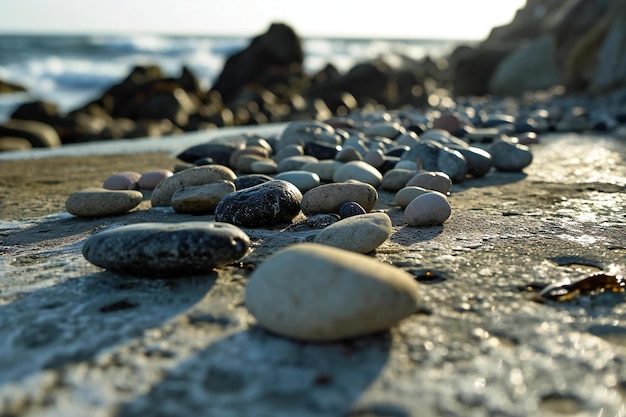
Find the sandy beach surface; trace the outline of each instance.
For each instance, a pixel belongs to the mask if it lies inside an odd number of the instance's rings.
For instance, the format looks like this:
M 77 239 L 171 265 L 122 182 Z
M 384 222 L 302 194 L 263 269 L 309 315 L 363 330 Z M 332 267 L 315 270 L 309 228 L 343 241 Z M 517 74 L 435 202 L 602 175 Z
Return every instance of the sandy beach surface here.
M 150 209 L 149 198 L 130 214 L 96 219 L 80 219 L 63 212 L 66 196 L 85 187 L 100 186 L 106 177 L 118 171 L 174 168 L 176 147 L 117 155 L 108 153 L 0 160 L 0 416 L 164 416 L 187 415 L 226 416 L 524 416 L 533 415 L 612 416 L 626 413 L 626 306 L 624 293 L 602 293 L 600 284 L 566 302 L 539 299 L 540 289 L 564 279 L 579 280 L 598 272 L 615 278 L 626 273 L 626 143 L 623 138 L 582 134 L 550 134 L 532 146 L 534 161 L 523 173 L 492 173 L 453 186 L 450 198 L 453 216 L 440 227 L 406 227 L 392 194 L 381 190 L 377 207 L 390 215 L 394 234 L 370 256 L 413 273 L 420 284 L 427 307 L 386 332 L 343 342 L 318 344 L 295 342 L 259 329 L 243 302 L 243 293 L 251 270 L 278 249 L 310 238 L 316 231 L 283 227 L 244 229 L 252 241 L 251 251 L 240 262 L 206 275 L 179 279 L 148 280 L 119 276 L 90 265 L 81 255 L 82 242 L 93 233 L 106 227 L 149 221 L 212 220 L 212 216 L 181 215 L 167 209 Z

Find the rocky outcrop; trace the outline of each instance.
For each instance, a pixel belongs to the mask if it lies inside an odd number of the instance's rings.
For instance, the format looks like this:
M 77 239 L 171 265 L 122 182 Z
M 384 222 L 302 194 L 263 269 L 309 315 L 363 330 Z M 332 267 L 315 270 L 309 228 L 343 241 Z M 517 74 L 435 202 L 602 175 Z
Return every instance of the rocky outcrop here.
M 294 67 L 301 67 L 304 57 L 300 39 L 293 29 L 286 24 L 276 23 L 271 25 L 267 32 L 254 38 L 248 47 L 231 56 L 227 60 L 221 73 L 218 77 L 211 90 L 219 93 L 226 104 L 237 97 L 242 91 L 246 85 L 258 83 L 267 87 L 268 81 L 282 73 L 289 73 Z
M 0 94 L 7 94 L 14 93 L 27 92 L 26 88 L 18 84 L 0 80 Z
M 547 89 L 558 84 L 564 86 L 567 92 L 585 92 L 595 94 L 603 94 L 626 86 L 626 2 L 619 0 L 528 0 L 526 6 L 518 11 L 510 24 L 492 29 L 490 36 L 474 48 L 464 47 L 462 53 L 456 53 L 455 68 L 457 74 L 454 84 L 454 93 L 458 95 L 521 95 L 527 91 Z

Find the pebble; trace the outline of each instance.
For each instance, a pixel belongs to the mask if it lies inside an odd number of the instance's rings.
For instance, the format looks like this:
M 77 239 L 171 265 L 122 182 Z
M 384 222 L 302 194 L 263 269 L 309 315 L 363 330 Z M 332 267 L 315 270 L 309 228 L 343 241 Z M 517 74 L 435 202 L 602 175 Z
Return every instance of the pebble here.
M 417 174 L 417 170 L 413 170 L 401 169 L 394 168 L 386 172 L 383 176 L 381 184 L 381 188 L 388 191 L 395 192 L 406 186 L 407 182 Z
M 65 207 L 67 212 L 76 216 L 88 218 L 93 217 L 100 217 L 120 214 L 125 213 L 139 205 L 143 199 L 143 194 L 135 190 L 108 190 L 101 188 L 88 188 L 71 194 L 65 201 Z
M 348 180 L 355 180 L 372 185 L 373 187 L 378 188 L 382 181 L 382 174 L 375 168 L 369 164 L 363 161 L 350 161 L 338 168 L 335 172 L 333 179 L 334 183 L 344 182 Z
M 313 140 L 315 136 L 324 133 L 332 134 L 336 132 L 333 127 L 326 123 L 318 121 L 293 121 L 288 124 L 283 131 L 278 142 L 278 147 L 277 151 L 279 152 L 286 147 L 292 145 L 299 145 L 303 147 L 307 141 Z
M 160 182 L 167 178 L 172 176 L 173 172 L 169 170 L 165 169 L 160 169 L 146 172 L 142 174 L 138 181 L 138 185 L 140 189 L 145 190 L 154 190 L 158 186 Z
M 365 155 L 363 160 L 367 163 L 378 169 L 384 164 L 385 160 L 385 156 L 382 150 L 378 149 L 372 149 Z
M 277 163 L 286 158 L 293 156 L 300 156 L 304 155 L 304 150 L 302 146 L 293 144 L 293 145 L 286 146 L 273 156 L 272 159 Z
M 264 160 L 259 160 L 252 162 L 250 166 L 250 170 L 252 173 L 263 174 L 273 174 L 277 172 L 277 163 L 269 158 Z
M 237 189 L 235 190 L 240 190 L 248 188 L 274 180 L 271 176 L 263 174 L 249 174 L 247 175 L 243 175 L 238 177 L 232 181 Z
M 337 144 L 323 142 L 315 140 L 313 141 L 309 141 L 305 143 L 304 148 L 305 154 L 309 155 L 321 160 L 324 159 L 334 159 L 337 154 L 343 147 Z
M 293 339 L 309 341 L 333 341 L 357 337 L 389 329 L 401 320 L 413 314 L 421 303 L 419 288 L 412 275 L 400 269 L 378 261 L 365 255 L 313 243 L 300 243 L 283 249 L 268 259 L 252 273 L 245 294 L 245 305 L 261 327 L 273 333 Z
M 416 171 L 420 169 L 418 164 L 416 162 L 407 160 L 401 160 L 396 163 L 394 168 L 401 169 Z
M 411 201 L 421 195 L 433 191 L 421 187 L 413 186 L 407 186 L 398 191 L 395 195 L 394 198 L 395 203 L 403 209 L 405 209 Z
M 402 134 L 406 134 L 406 129 L 399 123 L 388 123 L 380 122 L 371 125 L 364 130 L 364 134 L 369 137 L 381 136 L 386 138 L 393 139 L 397 137 Z
M 285 158 L 280 161 L 277 166 L 277 172 L 279 173 L 289 171 L 299 170 L 308 163 L 316 162 L 320 161 L 318 159 L 312 156 L 306 155 L 300 156 L 294 156 Z
M 498 171 L 516 172 L 520 172 L 526 167 L 531 164 L 533 157 L 528 146 L 508 142 L 508 141 L 501 140 L 496 142 L 489 146 L 488 151 L 492 158 L 493 165 Z
M 342 204 L 339 210 L 339 214 L 341 218 L 345 218 L 360 215 L 367 213 L 365 209 L 361 205 L 356 202 L 346 202 Z
M 320 185 L 321 183 L 320 177 L 314 173 L 302 170 L 296 171 L 287 171 L 279 174 L 274 177 L 275 180 L 282 180 L 287 181 L 295 185 L 299 189 L 301 193 L 305 193 L 311 189 Z
M 443 172 L 421 172 L 416 174 L 407 181 L 405 185 L 408 186 L 415 186 L 425 188 L 425 189 L 437 191 L 443 194 L 447 194 L 449 192 L 452 185 L 452 181 L 448 175 Z
M 477 178 L 485 175 L 492 169 L 492 158 L 490 153 L 480 148 L 471 146 L 473 147 L 461 147 L 455 148 L 465 159 L 467 163 L 467 174 Z
M 337 169 L 343 165 L 343 163 L 339 161 L 333 160 L 323 160 L 316 162 L 308 163 L 301 167 L 301 170 L 310 172 L 314 173 L 318 175 L 321 181 L 326 182 L 332 182 L 334 174 Z
M 174 277 L 206 273 L 234 262 L 246 254 L 251 240 L 242 230 L 230 224 L 214 222 L 184 222 L 175 224 L 165 223 L 145 223 L 130 225 L 104 230 L 93 235 L 85 241 L 82 251 L 84 257 L 91 263 L 102 268 L 121 274 L 143 277 Z
M 171 204 L 174 210 L 180 213 L 209 213 L 214 211 L 218 203 L 227 195 L 236 190 L 234 182 L 223 180 L 208 184 L 199 186 L 194 186 L 179 190 L 175 192 L 171 199 Z
M 307 215 L 322 213 L 338 213 L 343 203 L 352 201 L 358 203 L 368 212 L 374 208 L 378 198 L 377 190 L 371 185 L 364 183 L 332 183 L 318 186 L 305 193 L 302 198 L 301 206 L 303 212 Z
M 177 158 L 184 162 L 193 163 L 201 158 L 210 157 L 217 165 L 228 165 L 231 154 L 243 144 L 242 140 L 241 140 L 230 143 L 208 143 L 196 145 L 186 149 L 177 155 Z
M 297 187 L 289 182 L 281 180 L 274 180 L 229 194 L 222 199 L 215 209 L 215 217 L 217 221 L 230 223 L 245 227 L 254 227 L 269 226 L 289 222 L 300 213 L 300 204 L 303 197 Z
M 171 206 L 171 196 L 178 190 L 191 186 L 203 185 L 222 180 L 235 180 L 236 174 L 229 168 L 222 165 L 208 165 L 194 167 L 178 172 L 162 181 L 154 190 L 151 197 L 151 202 L 153 207 L 164 206 Z
M 368 213 L 356 216 L 345 218 L 323 229 L 314 239 L 314 243 L 322 244 L 360 253 L 369 253 L 375 249 L 388 239 L 392 232 L 392 225 L 389 216 L 385 213 L 376 212 L 378 213 Z
M 338 161 L 342 162 L 359 161 L 363 160 L 363 155 L 355 148 L 351 146 L 344 146 L 341 151 L 336 154 L 335 159 Z
M 446 147 L 440 151 L 437 160 L 437 171 L 441 171 L 447 174 L 454 183 L 460 183 L 466 178 L 468 171 L 467 161 L 459 151 Z
M 335 223 L 340 220 L 339 215 L 332 213 L 324 213 L 322 214 L 317 214 L 307 217 L 306 222 L 307 226 L 316 229 L 321 229 Z
M 268 158 L 261 156 L 253 154 L 242 154 L 237 158 L 235 163 L 233 167 L 237 172 L 245 174 L 249 174 L 254 172 L 251 167 L 253 163 L 265 161 L 270 161 Z
M 104 180 L 102 188 L 110 190 L 133 190 L 138 188 L 138 182 L 141 177 L 141 174 L 136 172 L 130 171 L 126 171 L 112 175 Z
M 429 192 L 417 197 L 408 204 L 404 210 L 404 221 L 410 226 L 429 226 L 440 225 L 450 217 L 451 213 L 451 208 L 446 196 L 438 192 Z

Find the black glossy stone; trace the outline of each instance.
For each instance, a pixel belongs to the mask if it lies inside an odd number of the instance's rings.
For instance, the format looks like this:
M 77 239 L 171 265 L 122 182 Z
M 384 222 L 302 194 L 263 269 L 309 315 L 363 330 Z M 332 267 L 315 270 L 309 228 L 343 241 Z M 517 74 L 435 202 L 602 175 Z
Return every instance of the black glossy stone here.
M 296 186 L 286 181 L 280 180 L 275 180 L 231 193 L 224 197 L 215 209 L 215 217 L 217 221 L 231 223 L 239 226 L 250 227 L 270 226 L 291 221 L 294 217 L 300 213 L 300 204 L 303 196 Z
M 267 175 L 263 174 L 250 174 L 248 175 L 243 175 L 239 177 L 232 181 L 235 184 L 236 190 L 242 190 L 248 188 L 268 182 L 273 180 L 273 178 Z
M 337 214 L 331 213 L 320 213 L 322 214 L 317 214 L 309 216 L 306 220 L 306 224 L 310 227 L 316 229 L 322 229 L 330 225 L 335 223 L 341 219 Z
M 209 157 L 217 164 L 229 166 L 229 159 L 231 154 L 238 146 L 234 144 L 212 143 L 206 143 L 193 146 L 183 151 L 177 155 L 177 158 L 185 162 L 192 163 L 202 158 Z
M 312 156 L 320 160 L 330 159 L 334 159 L 337 154 L 342 148 L 340 145 L 336 145 L 332 144 L 315 141 L 307 141 L 304 146 L 304 151 L 306 155 Z
M 382 175 L 383 174 L 392 169 L 396 167 L 394 166 L 400 161 L 400 157 L 390 156 L 385 156 L 384 160 L 383 165 L 378 168 Z
M 385 153 L 386 156 L 401 157 L 403 153 L 411 149 L 409 148 L 411 147 L 404 145 L 397 145 L 388 149 Z
M 194 165 L 199 166 L 216 164 L 213 158 L 209 157 L 204 157 L 194 161 Z
M 93 235 L 84 242 L 82 252 L 84 257 L 93 264 L 119 274 L 146 277 L 173 277 L 206 273 L 240 259 L 247 252 L 250 242 L 249 237 L 242 230 L 231 224 L 212 222 L 185 222 L 183 223 L 145 223 L 129 225 L 103 231 Z
M 366 214 L 366 210 L 357 202 L 346 202 L 341 205 L 339 210 L 339 214 L 342 219 L 358 215 Z

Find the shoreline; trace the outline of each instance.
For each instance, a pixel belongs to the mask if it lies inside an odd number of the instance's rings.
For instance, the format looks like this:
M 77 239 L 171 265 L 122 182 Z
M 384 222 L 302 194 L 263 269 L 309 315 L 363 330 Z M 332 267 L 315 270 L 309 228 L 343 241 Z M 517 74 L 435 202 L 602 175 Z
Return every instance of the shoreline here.
M 411 273 L 418 282 L 426 307 L 387 331 L 351 340 L 322 344 L 295 342 L 263 331 L 246 310 L 242 295 L 254 267 L 282 248 L 309 239 L 316 231 L 285 227 L 243 228 L 252 241 L 250 252 L 238 262 L 204 275 L 173 279 L 146 279 L 121 276 L 88 264 L 81 252 L 83 242 L 96 231 L 132 223 L 211 221 L 215 216 L 179 214 L 170 209 L 150 208 L 149 198 L 127 214 L 87 220 L 64 214 L 63 203 L 70 193 L 89 186 L 100 186 L 107 176 L 117 171 L 168 168 L 179 161 L 169 152 L 104 155 L 54 156 L 0 161 L 0 218 L 18 218 L 18 225 L 0 230 L 0 341 L 0 408 L 16 415 L 77 414 L 157 415 L 165 409 L 192 415 L 200 408 L 214 415 L 278 415 L 286 409 L 304 417 L 391 412 L 403 417 L 423 414 L 477 416 L 506 409 L 511 416 L 528 416 L 528 409 L 549 414 L 576 407 L 580 415 L 593 416 L 600 407 L 612 415 L 623 411 L 626 398 L 626 355 L 623 323 L 626 318 L 624 293 L 584 294 L 569 302 L 537 301 L 538 289 L 565 279 L 581 279 L 597 272 L 619 275 L 626 271 L 626 219 L 623 212 L 626 184 L 625 146 L 623 139 L 604 135 L 562 133 L 542 136 L 538 144 L 531 146 L 535 160 L 522 173 L 491 172 L 481 179 L 467 179 L 451 188 L 452 215 L 442 226 L 407 227 L 391 193 L 381 190 L 376 209 L 390 215 L 393 232 L 390 238 L 368 256 Z M 167 146 L 183 143 L 168 139 Z M 96 144 L 81 149 L 98 149 Z

